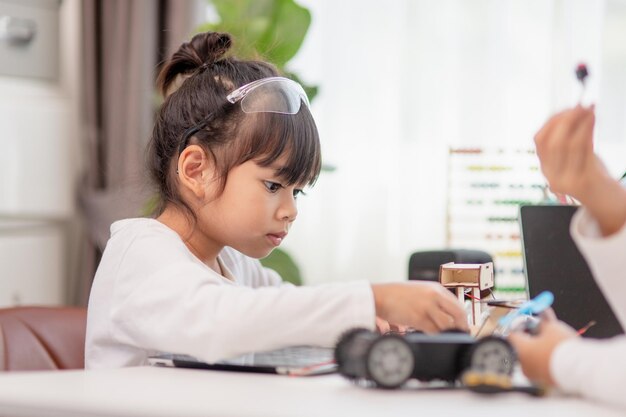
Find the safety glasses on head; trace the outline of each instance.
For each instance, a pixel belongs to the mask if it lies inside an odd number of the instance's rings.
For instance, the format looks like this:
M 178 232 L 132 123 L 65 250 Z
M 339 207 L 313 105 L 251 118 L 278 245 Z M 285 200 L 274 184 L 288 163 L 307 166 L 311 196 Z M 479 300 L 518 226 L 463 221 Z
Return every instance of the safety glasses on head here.
M 297 114 L 300 110 L 302 102 L 309 108 L 310 104 L 308 98 L 304 90 L 300 84 L 290 79 L 282 77 L 268 77 L 251 82 L 231 92 L 226 98 L 229 103 L 234 104 L 240 102 L 241 108 L 243 112 L 248 114 L 255 113 L 264 113 Z M 186 147 L 190 137 L 207 126 L 208 122 L 213 118 L 214 114 L 209 114 L 204 120 L 188 129 L 184 133 L 179 146 L 179 155 Z
M 285 114 L 298 114 L 302 102 L 308 107 L 309 103 L 307 95 L 301 85 L 294 81 L 283 77 L 269 77 L 252 82 L 243 86 L 232 92 L 227 96 L 227 100 L 231 103 L 235 103 L 240 102 L 242 110 L 246 113 L 252 113 L 267 112 Z

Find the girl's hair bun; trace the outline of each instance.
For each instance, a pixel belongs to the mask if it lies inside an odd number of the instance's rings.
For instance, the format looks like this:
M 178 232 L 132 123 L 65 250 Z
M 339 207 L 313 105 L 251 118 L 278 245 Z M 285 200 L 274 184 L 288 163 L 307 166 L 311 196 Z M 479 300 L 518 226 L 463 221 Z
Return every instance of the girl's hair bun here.
M 202 62 L 200 65 L 206 64 L 210 65 L 219 60 L 230 48 L 232 43 L 231 36 L 226 33 L 207 32 L 202 34 L 196 35 L 191 41 L 192 44 L 197 36 L 201 39 L 196 49 Z
M 162 68 L 157 79 L 157 87 L 163 95 L 167 95 L 172 85 L 177 79 L 186 78 L 192 73 L 203 67 L 209 67 L 221 59 L 230 48 L 232 44 L 232 40 L 230 35 L 226 33 L 210 32 L 196 34 L 189 42 L 183 43 L 180 47 L 165 64 Z

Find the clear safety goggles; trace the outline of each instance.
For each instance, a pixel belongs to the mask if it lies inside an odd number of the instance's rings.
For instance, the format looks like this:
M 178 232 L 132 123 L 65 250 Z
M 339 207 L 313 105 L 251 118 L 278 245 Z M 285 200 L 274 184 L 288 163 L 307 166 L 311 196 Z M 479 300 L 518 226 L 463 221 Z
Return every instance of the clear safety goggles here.
M 302 86 L 296 82 L 290 79 L 282 77 L 270 77 L 254 81 L 239 88 L 232 92 L 227 96 L 227 100 L 231 103 L 235 103 L 240 102 L 242 110 L 246 113 L 252 113 L 267 112 L 285 114 L 298 114 L 302 102 L 309 108 L 309 100 Z
M 310 105 L 308 98 L 304 90 L 300 84 L 290 79 L 282 77 L 269 77 L 254 81 L 242 86 L 228 94 L 226 98 L 229 103 L 233 104 L 240 103 L 242 111 L 247 114 L 256 113 L 298 114 L 303 102 L 308 108 Z M 207 126 L 208 123 L 213 117 L 212 113 L 200 123 L 186 130 L 182 137 L 179 149 L 179 154 L 184 150 L 188 143 L 190 137 Z

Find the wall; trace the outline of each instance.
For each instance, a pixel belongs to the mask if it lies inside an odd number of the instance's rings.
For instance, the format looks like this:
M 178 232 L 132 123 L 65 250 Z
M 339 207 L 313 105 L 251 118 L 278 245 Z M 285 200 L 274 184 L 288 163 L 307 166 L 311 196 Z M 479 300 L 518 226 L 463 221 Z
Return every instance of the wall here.
M 355 279 L 394 281 L 406 279 L 409 254 L 414 251 L 440 248 L 445 245 L 448 151 L 450 147 L 504 147 L 525 149 L 533 147 L 533 135 L 551 113 L 577 103 L 581 92 L 573 72 L 578 61 L 585 61 L 592 70 L 584 100 L 598 102 L 597 149 L 615 176 L 626 170 L 624 118 L 611 112 L 624 112 L 623 66 L 618 66 L 626 57 L 621 40 L 626 32 L 623 18 L 614 18 L 623 1 L 568 0 L 440 0 L 353 1 L 301 0 L 313 13 L 313 23 L 306 41 L 291 67 L 307 82 L 319 85 L 321 91 L 311 106 L 320 131 L 325 161 L 338 167 L 334 173 L 323 173 L 315 187 L 300 202 L 300 215 L 284 245 L 302 266 L 305 281 L 312 283 Z

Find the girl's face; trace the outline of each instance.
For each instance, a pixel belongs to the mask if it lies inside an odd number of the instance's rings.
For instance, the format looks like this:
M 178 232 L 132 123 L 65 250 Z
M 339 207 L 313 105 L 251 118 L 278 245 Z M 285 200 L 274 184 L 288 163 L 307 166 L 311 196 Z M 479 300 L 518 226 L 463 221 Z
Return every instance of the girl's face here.
M 282 179 L 275 175 L 281 167 L 284 158 L 280 158 L 268 167 L 262 167 L 252 160 L 235 167 L 229 172 L 223 193 L 216 199 L 212 198 L 213 192 L 209 189 L 207 201 L 198 211 L 198 227 L 207 239 L 212 240 L 221 246 L 229 246 L 253 258 L 261 258 L 267 256 L 287 236 L 290 227 L 298 214 L 296 198 L 302 191 L 302 185 L 286 185 Z

